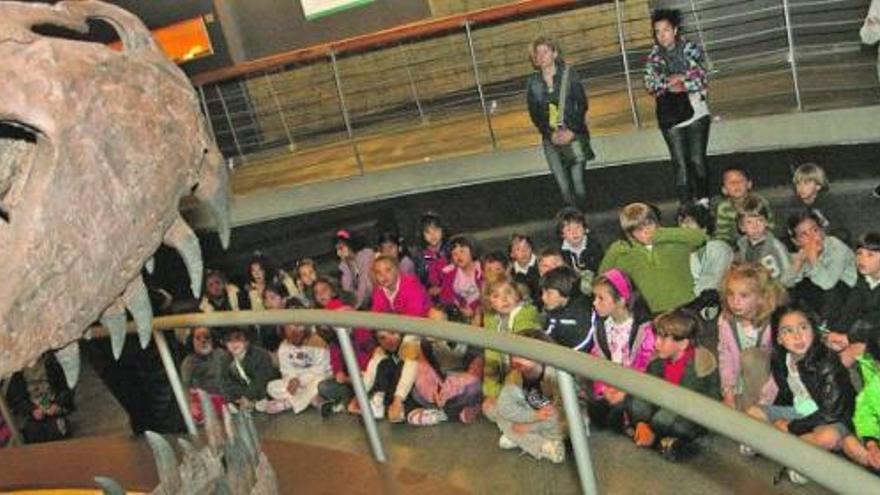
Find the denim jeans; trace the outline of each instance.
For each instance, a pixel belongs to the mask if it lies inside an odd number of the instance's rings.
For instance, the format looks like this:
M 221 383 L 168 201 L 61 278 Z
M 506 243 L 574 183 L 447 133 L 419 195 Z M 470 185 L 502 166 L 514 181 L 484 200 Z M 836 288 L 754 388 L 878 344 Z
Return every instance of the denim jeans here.
M 556 181 L 562 195 L 563 200 L 567 205 L 576 207 L 583 208 L 586 200 L 586 191 L 584 179 L 584 167 L 589 157 L 586 151 L 582 140 L 576 137 L 571 144 L 571 152 L 564 152 L 548 139 L 543 139 L 543 150 L 550 169 Z
M 711 118 L 707 115 L 684 127 L 672 127 L 661 132 L 665 140 L 670 153 L 674 169 L 674 181 L 679 201 L 683 203 L 694 199 L 709 198 L 709 185 L 708 168 L 706 160 L 706 154 Z

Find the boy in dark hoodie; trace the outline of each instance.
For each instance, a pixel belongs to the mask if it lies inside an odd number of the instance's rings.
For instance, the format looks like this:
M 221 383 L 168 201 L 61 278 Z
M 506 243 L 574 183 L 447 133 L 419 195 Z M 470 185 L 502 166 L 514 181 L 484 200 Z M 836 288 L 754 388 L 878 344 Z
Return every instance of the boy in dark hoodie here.
M 591 314 L 592 302 L 580 292 L 579 286 L 581 282 L 580 276 L 570 266 L 560 266 L 546 273 L 540 280 L 541 294 L 544 307 L 541 317 L 543 329 L 556 343 L 579 351 L 588 352 L 592 346 L 593 336 L 591 324 Z

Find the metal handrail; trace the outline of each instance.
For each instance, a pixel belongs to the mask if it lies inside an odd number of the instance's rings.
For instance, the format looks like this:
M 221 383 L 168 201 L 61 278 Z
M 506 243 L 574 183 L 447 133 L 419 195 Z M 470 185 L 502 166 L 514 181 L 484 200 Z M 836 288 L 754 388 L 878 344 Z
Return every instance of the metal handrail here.
M 154 330 L 167 330 L 185 327 L 207 326 L 211 327 L 286 324 L 329 325 L 336 328 L 345 352 L 345 344 L 350 342 L 345 328 L 359 327 L 394 330 L 399 332 L 459 342 L 521 356 L 548 364 L 561 371 L 560 387 L 572 384 L 566 377 L 566 372 L 587 378 L 599 380 L 672 411 L 713 431 L 750 446 L 767 457 L 805 474 L 814 481 L 838 493 L 867 493 L 880 490 L 880 481 L 864 469 L 732 409 L 717 401 L 642 373 L 556 345 L 509 334 L 482 331 L 467 325 L 378 313 L 317 310 L 281 310 L 277 311 L 248 311 L 177 315 L 157 318 L 153 321 Z M 584 469 L 581 453 L 575 443 L 575 452 L 583 491 L 595 493 L 595 479 L 589 466 Z M 585 443 L 587 432 L 582 421 L 568 419 L 572 437 L 578 436 L 577 429 L 584 438 L 571 438 Z M 372 442 L 374 438 L 369 429 L 376 426 L 362 403 L 362 411 Z M 570 403 L 565 409 L 573 413 Z

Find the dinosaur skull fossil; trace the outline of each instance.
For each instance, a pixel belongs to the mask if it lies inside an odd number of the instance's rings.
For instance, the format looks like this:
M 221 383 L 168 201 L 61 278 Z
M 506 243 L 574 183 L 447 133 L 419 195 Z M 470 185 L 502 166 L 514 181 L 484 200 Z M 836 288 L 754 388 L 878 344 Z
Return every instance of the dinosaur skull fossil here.
M 0 139 L 0 363 L 0 379 L 25 366 L 47 350 L 59 348 L 81 337 L 86 327 L 98 319 L 110 329 L 115 352 L 121 351 L 127 308 L 137 324 L 142 345 L 149 341 L 152 313 L 140 271 L 162 242 L 180 251 L 186 264 L 194 296 L 201 291 L 202 263 L 198 240 L 177 210 L 182 197 L 193 194 L 213 212 L 224 247 L 229 241 L 226 167 L 204 121 L 194 89 L 182 71 L 166 59 L 141 22 L 129 12 L 96 0 L 63 1 L 54 5 L 0 1 L 0 121 L 5 127 L 25 130 L 30 139 Z M 88 19 L 104 20 L 116 29 L 124 46 L 121 52 L 100 44 L 37 34 L 33 26 L 52 25 L 86 33 Z

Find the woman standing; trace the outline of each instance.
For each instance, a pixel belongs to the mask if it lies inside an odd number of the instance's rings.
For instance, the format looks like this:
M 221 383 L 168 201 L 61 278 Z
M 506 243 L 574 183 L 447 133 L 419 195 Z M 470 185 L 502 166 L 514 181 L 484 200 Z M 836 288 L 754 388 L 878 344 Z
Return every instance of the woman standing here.
M 585 116 L 588 107 L 586 95 L 577 73 L 563 62 L 557 43 L 549 38 L 539 37 L 530 44 L 530 57 L 537 71 L 529 77 L 527 84 L 527 103 L 532 122 L 542 135 L 543 149 L 550 169 L 561 191 L 565 204 L 583 209 L 586 196 L 584 177 L 584 167 L 587 161 L 595 157 L 591 148 Z
M 708 204 L 709 194 L 708 167 L 706 161 L 706 153 L 711 118 L 707 104 L 707 73 L 703 51 L 700 46 L 685 39 L 679 34 L 681 16 L 678 10 L 657 9 L 652 13 L 652 22 L 655 44 L 646 61 L 645 83 L 648 91 L 656 98 L 656 109 L 658 124 L 669 149 L 674 168 L 675 185 L 679 201 L 683 204 L 691 200 Z

